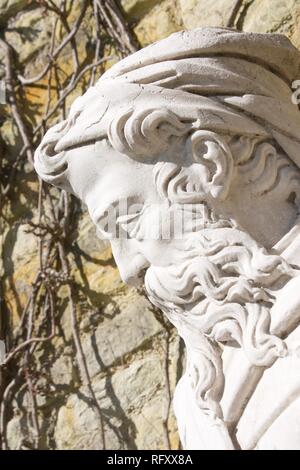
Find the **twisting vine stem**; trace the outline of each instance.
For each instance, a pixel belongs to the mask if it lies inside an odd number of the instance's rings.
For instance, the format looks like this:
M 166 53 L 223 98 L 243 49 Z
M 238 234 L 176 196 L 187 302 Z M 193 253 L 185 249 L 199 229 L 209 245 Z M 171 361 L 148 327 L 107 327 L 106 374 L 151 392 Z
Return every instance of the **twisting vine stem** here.
M 105 43 L 110 42 L 117 55 L 123 56 L 138 49 L 138 42 L 126 22 L 118 2 L 114 0 L 82 0 L 80 8 L 76 10 L 73 4 L 78 6 L 78 2 L 39 0 L 39 4 L 43 15 L 53 17 L 51 36 L 47 53 L 47 62 L 35 76 L 22 72 L 18 54 L 9 42 L 4 31 L 0 30 L 0 47 L 3 52 L 7 101 L 4 111 L 16 127 L 21 143 L 17 159 L 13 162 L 5 162 L 4 175 L 1 181 L 1 190 L 2 200 L 1 209 L 3 221 L 8 219 L 5 213 L 5 204 L 14 194 L 19 171 L 24 166 L 26 158 L 33 171 L 33 151 L 51 123 L 65 113 L 68 105 L 67 98 L 79 88 L 94 84 L 96 76 L 101 73 L 106 62 L 114 58 L 106 54 Z M 0 367 L 1 376 L 0 391 L 0 426 L 1 448 L 8 449 L 7 432 L 7 422 L 12 410 L 12 403 L 15 390 L 24 390 L 28 398 L 27 422 L 28 434 L 24 447 L 37 449 L 43 447 L 43 435 L 39 405 L 37 385 L 40 373 L 36 366 L 36 356 L 42 344 L 51 343 L 58 334 L 59 300 L 59 289 L 66 286 L 73 342 L 82 384 L 88 391 L 93 409 L 98 416 L 100 440 L 99 447 L 105 449 L 105 427 L 104 417 L 93 387 L 80 337 L 76 309 L 76 284 L 72 274 L 71 250 L 69 241 L 73 228 L 71 222 L 74 205 L 71 198 L 62 192 L 58 205 L 54 199 L 57 195 L 39 180 L 39 188 L 37 198 L 37 221 L 27 220 L 28 229 L 37 237 L 38 253 L 38 267 L 26 302 L 13 331 L 6 332 L 2 326 L 3 317 L 11 314 L 8 305 L 1 305 L 1 325 L 0 338 L 5 340 L 7 352 L 6 357 Z M 44 87 L 46 81 L 46 97 L 41 114 L 34 122 L 27 108 L 27 90 L 38 90 Z M 82 61 L 79 52 L 78 38 L 86 21 L 90 24 L 94 20 L 93 54 L 88 54 Z M 67 73 L 62 69 L 69 50 L 72 60 L 71 72 Z M 58 42 L 58 30 L 63 31 L 63 37 Z

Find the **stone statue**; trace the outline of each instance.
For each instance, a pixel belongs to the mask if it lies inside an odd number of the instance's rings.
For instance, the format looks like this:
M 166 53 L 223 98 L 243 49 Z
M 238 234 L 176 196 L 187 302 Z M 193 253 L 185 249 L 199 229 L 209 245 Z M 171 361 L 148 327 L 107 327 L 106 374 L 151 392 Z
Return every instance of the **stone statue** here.
M 54 126 L 47 132 L 35 154 L 35 169 L 43 180 L 73 193 L 85 203 L 100 235 L 109 240 L 122 277 L 125 282 L 144 285 L 151 302 L 160 308 L 178 330 L 186 345 L 187 357 L 186 371 L 176 387 L 173 404 L 184 449 L 300 449 L 300 144 L 300 112 L 292 97 L 292 84 L 300 75 L 300 54 L 284 36 L 272 34 L 251 34 L 228 29 L 203 28 L 174 34 L 122 60 L 105 73 L 95 85 L 73 103 L 68 119 Z M 114 211 L 114 223 L 108 215 Z

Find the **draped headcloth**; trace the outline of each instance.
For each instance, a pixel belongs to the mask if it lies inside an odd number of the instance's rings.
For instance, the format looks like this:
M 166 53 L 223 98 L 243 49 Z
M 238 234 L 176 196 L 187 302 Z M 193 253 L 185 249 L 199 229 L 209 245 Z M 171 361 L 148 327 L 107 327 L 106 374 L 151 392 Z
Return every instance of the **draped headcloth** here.
M 76 99 L 71 108 L 69 118 L 48 131 L 36 153 L 36 170 L 49 181 L 54 183 L 55 175 L 51 176 L 51 171 L 55 169 L 56 177 L 59 155 L 68 148 L 108 137 L 112 145 L 121 151 L 133 153 L 137 156 L 146 156 L 155 139 L 151 139 L 151 134 L 163 120 L 162 110 L 170 114 L 171 125 L 174 114 L 181 124 L 197 121 L 197 128 L 237 135 L 257 135 L 275 139 L 296 165 L 300 168 L 300 110 L 292 101 L 292 82 L 300 78 L 300 53 L 284 35 L 244 33 L 229 29 L 201 28 L 190 31 L 176 33 L 129 56 L 111 67 L 83 96 Z M 174 128 L 181 127 L 174 121 Z

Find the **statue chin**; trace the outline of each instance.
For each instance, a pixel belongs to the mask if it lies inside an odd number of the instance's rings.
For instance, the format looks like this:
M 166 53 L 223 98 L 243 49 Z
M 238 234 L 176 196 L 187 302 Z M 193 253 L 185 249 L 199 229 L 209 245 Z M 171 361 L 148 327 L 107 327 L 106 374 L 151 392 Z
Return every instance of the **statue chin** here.
M 193 31 L 177 33 L 124 59 L 110 69 L 81 97 L 72 105 L 68 119 L 47 132 L 35 154 L 35 169 L 43 180 L 71 192 L 85 203 L 101 235 L 109 240 L 123 281 L 136 286 L 144 285 L 149 299 L 176 327 L 186 346 L 186 369 L 175 390 L 174 405 L 182 445 L 186 449 L 300 449 L 300 276 L 300 110 L 292 101 L 292 84 L 300 68 L 300 54 L 284 36 L 269 34 L 249 34 L 222 28 L 201 28 Z

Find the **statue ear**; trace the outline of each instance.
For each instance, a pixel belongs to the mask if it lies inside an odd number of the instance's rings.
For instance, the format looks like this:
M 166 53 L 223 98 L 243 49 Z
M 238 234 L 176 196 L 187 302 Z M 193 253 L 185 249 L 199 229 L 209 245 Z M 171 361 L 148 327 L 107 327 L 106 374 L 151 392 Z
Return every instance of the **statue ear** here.
M 222 201 L 225 200 L 228 195 L 233 177 L 234 167 L 232 154 L 229 146 L 223 137 L 211 131 L 197 130 L 188 136 L 185 142 L 185 150 L 182 161 L 174 163 L 168 162 L 160 162 L 155 165 L 154 172 L 154 181 L 158 191 L 162 198 L 166 198 L 170 201 L 174 203 L 188 204 L 193 203 L 200 203 L 210 198 Z
M 231 151 L 225 139 L 221 136 L 213 132 L 204 130 L 197 130 L 191 135 L 187 141 L 187 152 L 192 160 L 192 164 L 190 170 L 193 172 L 191 176 L 194 180 L 197 176 L 202 191 L 206 195 L 211 195 L 214 199 L 225 200 L 228 194 L 233 175 L 233 159 Z

